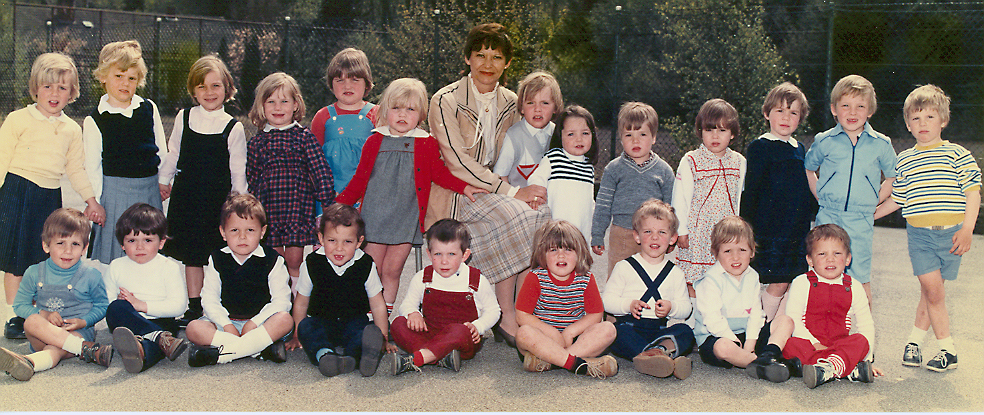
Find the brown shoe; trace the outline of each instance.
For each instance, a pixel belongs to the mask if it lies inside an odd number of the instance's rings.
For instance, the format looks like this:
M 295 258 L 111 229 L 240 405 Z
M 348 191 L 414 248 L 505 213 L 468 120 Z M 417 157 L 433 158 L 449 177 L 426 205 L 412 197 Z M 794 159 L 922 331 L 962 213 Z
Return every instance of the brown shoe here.
M 659 348 L 652 348 L 641 353 L 633 358 L 634 368 L 641 373 L 662 378 L 670 376 L 674 373 L 674 361 Z
M 24 356 L 2 347 L 0 347 L 0 369 L 10 375 L 17 380 L 24 381 L 30 380 L 34 373 L 34 367 L 32 362 Z
M 113 349 L 112 345 L 104 345 L 102 346 L 98 343 L 83 341 L 82 350 L 79 356 L 80 359 L 86 362 L 98 364 L 107 368 L 110 366 L 113 354 Z
M 674 359 L 674 366 L 673 375 L 677 378 L 682 380 L 687 378 L 691 375 L 692 371 L 692 362 L 690 358 L 685 356 L 679 356 Z
M 143 369 L 145 358 L 145 353 L 142 342 L 143 339 L 139 336 L 134 335 L 132 331 L 126 327 L 118 327 L 113 330 L 113 343 L 117 352 L 123 360 L 124 367 L 127 372 L 135 374 L 140 373 Z
M 523 360 L 523 366 L 526 371 L 533 372 L 543 372 L 552 369 L 552 364 L 541 359 L 530 352 L 526 351 L 527 352 L 523 352 L 524 359 Z
M 604 355 L 604 356 L 593 358 L 581 358 L 585 361 L 584 365 L 587 365 L 586 371 L 583 373 L 596 378 L 603 379 L 614 376 L 618 373 L 618 365 L 616 359 L 610 355 Z M 582 373 L 579 367 L 574 373 Z
M 157 343 L 163 353 L 170 361 L 174 361 L 179 356 L 183 353 L 188 346 L 188 342 L 184 339 L 173 337 L 171 333 L 167 331 L 164 331 L 158 336 Z

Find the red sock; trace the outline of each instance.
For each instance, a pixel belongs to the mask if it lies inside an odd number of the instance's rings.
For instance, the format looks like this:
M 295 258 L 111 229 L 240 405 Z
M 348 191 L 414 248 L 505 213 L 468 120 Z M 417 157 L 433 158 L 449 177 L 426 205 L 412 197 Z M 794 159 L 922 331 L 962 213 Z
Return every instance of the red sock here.
M 575 355 L 569 355 L 564 365 L 564 368 L 568 370 L 573 370 L 577 359 Z
M 424 365 L 424 359 L 421 352 L 419 351 L 413 353 L 413 364 L 417 366 L 418 367 L 420 367 Z

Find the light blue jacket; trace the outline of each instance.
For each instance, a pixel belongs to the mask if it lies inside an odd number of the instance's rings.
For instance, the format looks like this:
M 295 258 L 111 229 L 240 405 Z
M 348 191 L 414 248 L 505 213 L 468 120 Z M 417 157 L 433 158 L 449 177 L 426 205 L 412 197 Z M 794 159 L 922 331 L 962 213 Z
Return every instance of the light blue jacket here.
M 804 163 L 807 170 L 818 172 L 817 192 L 820 206 L 824 208 L 846 211 L 873 213 L 878 203 L 878 195 L 882 180 L 882 173 L 887 178 L 897 177 L 896 168 L 897 157 L 889 137 L 876 131 L 866 122 L 857 144 L 853 144 L 850 138 L 839 124 L 830 130 L 817 134 L 813 143 L 806 154 Z

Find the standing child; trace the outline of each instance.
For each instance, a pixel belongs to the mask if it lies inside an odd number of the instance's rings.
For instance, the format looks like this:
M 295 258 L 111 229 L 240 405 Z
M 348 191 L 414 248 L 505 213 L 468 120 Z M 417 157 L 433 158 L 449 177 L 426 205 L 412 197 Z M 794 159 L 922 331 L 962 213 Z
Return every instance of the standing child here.
M 767 284 L 766 291 L 762 294 L 763 308 L 767 322 L 785 311 L 779 311 L 781 301 L 792 279 L 807 271 L 805 239 L 817 209 L 816 200 L 811 193 L 804 169 L 805 148 L 792 136 L 800 123 L 809 113 L 809 104 L 804 94 L 793 84 L 786 82 L 773 88 L 766 97 L 762 109 L 763 114 L 769 122 L 770 131 L 749 144 L 747 150 L 748 167 L 742 194 L 740 211 L 756 232 L 758 248 L 751 265 L 758 271 L 761 284 Z
M 746 168 L 746 160 L 741 154 L 731 150 L 728 145 L 740 132 L 738 114 L 732 105 L 721 99 L 711 99 L 702 105 L 696 118 L 694 132 L 701 141 L 701 145 L 684 156 L 678 168 L 674 187 L 672 204 L 680 219 L 677 259 L 684 272 L 692 294 L 693 286 L 716 261 L 716 254 L 711 247 L 711 232 L 716 223 L 725 217 L 739 214 L 739 205 Z
M 691 316 L 692 307 L 684 274 L 666 256 L 667 250 L 676 243 L 679 222 L 671 207 L 664 202 L 650 198 L 637 210 L 633 218 L 633 233 L 641 252 L 618 263 L 608 279 L 602 296 L 606 311 L 616 317 L 617 336 L 610 350 L 617 356 L 632 360 L 637 371 L 656 377 L 667 377 L 673 375 L 680 379 L 686 379 L 691 374 L 692 362 L 687 356 L 695 345 L 693 330 L 683 321 Z M 672 318 L 676 324 L 669 324 Z
M 603 321 L 604 305 L 594 277 L 589 271 L 593 260 L 585 239 L 574 225 L 566 221 L 551 221 L 535 232 L 531 269 L 516 299 L 517 320 L 520 326 L 516 336 L 517 347 L 523 358 L 524 370 L 541 373 L 555 366 L 562 367 L 573 373 L 587 375 L 603 379 L 618 374 L 617 360 L 609 354 L 599 357 L 616 338 L 616 329 L 611 322 Z M 563 303 L 563 307 L 550 306 Z
M 302 346 L 311 363 L 318 366 L 320 372 L 327 377 L 352 372 L 358 364 L 362 376 L 371 376 L 375 373 L 384 349 L 389 328 L 381 284 L 372 258 L 359 248 L 364 240 L 364 223 L 356 208 L 336 203 L 327 207 L 321 217 L 318 237 L 322 247 L 308 255 L 302 266 L 292 313 L 296 328 L 293 339 L 285 345 L 289 351 Z M 367 314 L 371 310 L 374 324 L 370 324 Z
M 375 126 L 379 107 L 365 101 L 374 84 L 367 56 L 362 50 L 347 48 L 335 54 L 325 71 L 325 81 L 337 101 L 321 109 L 316 113 L 312 121 L 310 130 L 317 140 L 323 151 L 334 178 L 334 189 L 339 195 L 343 191 L 356 171 L 364 144 Z
M 634 213 L 647 199 L 654 198 L 669 203 L 673 195 L 674 177 L 671 167 L 652 150 L 658 126 L 657 112 L 649 105 L 638 102 L 629 102 L 622 105 L 618 115 L 618 130 L 623 151 L 621 156 L 609 162 L 604 171 L 597 197 L 591 235 L 592 251 L 601 256 L 605 250 L 604 235 L 610 224 L 612 228 L 609 238 L 609 254 L 608 275 L 610 275 L 616 263 L 639 252 L 639 246 L 635 243 L 631 228 Z
M 14 307 L 17 315 L 25 319 L 25 331 L 32 350 L 37 352 L 24 356 L 0 347 L 0 369 L 18 380 L 25 381 L 30 379 L 35 372 L 52 368 L 65 358 L 78 355 L 81 360 L 109 367 L 113 351 L 113 346 L 94 343 L 95 333 L 94 325 L 104 317 L 108 303 L 102 277 L 98 270 L 82 264 L 80 260 L 86 251 L 90 229 L 89 219 L 79 211 L 69 208 L 60 208 L 51 214 L 44 223 L 42 234 L 42 248 L 51 258 L 28 268 L 25 272 L 15 300 Z
M 563 107 L 563 99 L 559 85 L 553 75 L 547 72 L 537 71 L 528 75 L 518 84 L 517 93 L 519 105 L 519 112 L 524 121 L 512 125 L 506 132 L 505 138 L 493 171 L 511 185 L 520 188 L 528 186 L 528 179 L 537 169 L 551 139 L 555 126 L 551 120 Z
M 273 249 L 259 244 L 267 229 L 266 215 L 259 201 L 249 194 L 231 196 L 222 207 L 220 216 L 222 236 L 229 246 L 213 251 L 205 270 L 205 279 L 202 293 L 204 318 L 193 321 L 186 327 L 186 336 L 194 344 L 189 352 L 189 366 L 196 367 L 226 363 L 240 358 L 259 354 L 260 358 L 280 363 L 286 362 L 286 352 L 282 338 L 293 329 L 293 321 L 289 312 L 291 307 L 289 281 L 283 258 Z
M 793 323 L 789 318 L 781 317 L 766 324 L 761 307 L 759 278 L 756 271 L 748 266 L 755 253 L 755 239 L 751 226 L 740 217 L 730 216 L 718 222 L 713 228 L 710 236 L 712 252 L 716 254 L 717 262 L 708 269 L 703 278 L 694 283 L 696 324 L 694 330 L 701 359 L 706 364 L 726 368 L 743 367 L 750 376 L 781 382 L 798 373 L 798 362 L 782 360 L 782 349 L 793 330 Z
M 314 213 L 314 201 L 319 201 L 324 205 L 330 204 L 335 196 L 332 174 L 312 134 L 297 123 L 304 117 L 305 107 L 299 86 L 293 77 L 281 72 L 266 76 L 256 87 L 255 100 L 249 115 L 251 121 L 261 131 L 251 138 L 248 144 L 246 173 L 250 190 L 269 213 L 270 231 L 266 243 L 284 257 L 291 280 L 292 291 L 296 292 L 296 282 L 303 257 L 303 247 L 317 243 L 317 229 Z
M 123 360 L 125 370 L 130 373 L 139 373 L 153 366 L 166 356 L 172 362 L 187 348 L 187 341 L 175 337 L 179 328 L 175 318 L 186 310 L 187 298 L 178 262 L 157 253 L 164 244 L 167 233 L 167 222 L 163 212 L 147 204 L 135 204 L 121 215 L 115 227 L 116 236 L 127 255 L 113 261 L 103 279 L 110 303 L 106 313 L 106 322 L 113 335 L 113 345 Z
M 413 277 L 400 308 L 400 316 L 395 319 L 392 327 L 393 337 L 398 346 L 411 353 L 407 355 L 393 354 L 392 374 L 396 375 L 410 370 L 418 370 L 425 364 L 434 363 L 458 372 L 462 359 L 471 359 L 481 349 L 481 334 L 492 327 L 500 318 L 500 309 L 493 289 L 478 269 L 469 266 L 464 263 L 470 255 L 470 237 L 465 225 L 453 219 L 441 219 L 427 230 L 427 251 L 432 263 Z
M 866 79 L 857 75 L 848 75 L 838 81 L 830 94 L 831 110 L 839 125 L 827 131 L 816 135 L 814 143 L 806 153 L 804 163 L 811 189 L 819 202 L 819 210 L 816 217 L 816 225 L 832 223 L 841 226 L 850 236 L 854 260 L 846 272 L 863 285 L 870 304 L 871 298 L 871 265 L 874 213 L 876 206 L 890 196 L 892 184 L 896 176 L 896 155 L 889 137 L 874 130 L 867 121 L 876 111 L 876 96 L 872 84 Z
M 106 91 L 96 107 L 83 123 L 83 138 L 85 145 L 85 167 L 97 198 L 106 210 L 105 224 L 96 227 L 91 257 L 105 264 L 125 255 L 114 234 L 114 227 L 120 215 L 134 203 L 145 203 L 162 210 L 161 194 L 158 182 L 158 172 L 167 152 L 166 137 L 156 104 L 135 94 L 136 89 L 144 86 L 147 68 L 142 57 L 141 46 L 136 40 L 112 42 L 104 46 L 99 54 L 99 65 L 92 73 Z
M 808 252 L 807 261 L 812 269 L 805 274 L 798 276 L 790 285 L 786 313 L 792 320 L 795 327 L 783 350 L 784 357 L 788 359 L 798 358 L 802 363 L 802 375 L 805 383 L 810 389 L 838 378 L 847 378 L 854 382 L 872 382 L 875 376 L 881 376 L 881 371 L 872 366 L 873 357 L 874 327 L 867 298 L 855 285 L 852 291 L 852 277 L 843 272 L 852 259 L 850 238 L 844 229 L 834 224 L 825 224 L 812 229 L 805 240 Z
M 906 99 L 903 108 L 907 127 L 918 142 L 915 146 L 899 154 L 898 167 L 899 178 L 893 184 L 892 197 L 876 210 L 876 219 L 900 207 L 907 222 L 908 247 L 913 269 L 920 283 L 920 300 L 917 306 L 915 322 L 904 350 L 903 365 L 918 367 L 922 362 L 920 347 L 931 325 L 941 351 L 925 365 L 930 370 L 940 372 L 957 367 L 957 354 L 950 333 L 950 323 L 945 301 L 944 282 L 956 280 L 962 255 L 969 251 L 980 205 L 981 171 L 972 154 L 959 145 L 942 140 L 941 133 L 948 123 L 950 98 L 939 88 L 933 85 L 925 85 L 914 90 Z
M 464 194 L 474 202 L 473 192 L 487 193 L 468 184 L 451 174 L 441 159 L 438 142 L 420 127 L 427 115 L 427 94 L 424 84 L 417 79 L 403 78 L 394 81 L 384 90 L 380 103 L 383 109 L 379 119 L 379 126 L 366 142 L 357 171 L 346 190 L 336 198 L 338 202 L 350 205 L 362 199 L 362 213 L 365 220 L 367 244 L 365 250 L 374 260 L 380 273 L 387 309 L 391 311 L 398 292 L 401 273 L 412 246 L 423 242 L 422 235 L 432 183 L 458 193 Z
M 219 230 L 219 212 L 230 190 L 240 193 L 247 192 L 246 173 L 246 139 L 243 125 L 224 111 L 224 103 L 233 99 L 237 91 L 230 73 L 225 64 L 216 56 L 204 56 L 194 63 L 189 72 L 187 87 L 189 93 L 199 106 L 178 111 L 169 143 L 169 151 L 160 172 L 159 184 L 162 200 L 172 196 L 168 210 L 169 238 L 165 244 L 164 253 L 185 264 L 185 277 L 190 305 L 187 314 L 182 319 L 183 325 L 202 316 L 201 291 L 204 278 L 204 269 L 209 253 L 224 246 Z
M 570 105 L 557 116 L 557 124 L 562 127 L 555 130 L 551 138 L 550 149 L 540 161 L 540 167 L 529 177 L 529 184 L 547 187 L 547 202 L 554 220 L 565 220 L 575 225 L 586 238 L 590 238 L 594 207 L 594 165 L 597 154 L 597 139 L 593 116 L 585 108 L 575 105 Z
M 0 127 L 0 268 L 4 273 L 5 299 L 0 317 L 10 315 L 4 331 L 7 339 L 24 339 L 23 319 L 14 314 L 12 306 L 23 275 L 28 267 L 44 260 L 47 255 L 41 248 L 42 229 L 46 218 L 61 206 L 60 178 L 67 173 L 73 187 L 87 203 L 85 214 L 90 220 L 102 224 L 106 213 L 97 201 L 83 166 L 84 162 L 82 131 L 76 122 L 63 113 L 63 109 L 79 96 L 78 72 L 72 59 L 66 55 L 58 53 L 46 53 L 39 56 L 33 64 L 29 81 L 29 92 L 36 103 L 10 113 Z

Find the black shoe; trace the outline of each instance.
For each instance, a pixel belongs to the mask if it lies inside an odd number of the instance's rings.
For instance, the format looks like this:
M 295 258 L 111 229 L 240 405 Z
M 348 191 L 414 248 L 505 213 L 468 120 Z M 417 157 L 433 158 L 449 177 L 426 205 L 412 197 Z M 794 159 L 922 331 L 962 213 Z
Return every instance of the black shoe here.
M 282 339 L 278 339 L 259 353 L 258 359 L 270 361 L 277 363 L 284 363 L 287 359 L 285 344 Z
M 866 361 L 862 360 L 864 361 L 859 362 L 854 369 L 847 377 L 848 381 L 855 382 L 870 383 L 874 381 L 874 376 L 871 362 Z
M 380 329 L 375 324 L 369 324 L 363 331 L 361 343 L 361 356 L 359 364 L 359 369 L 362 376 L 366 377 L 374 375 L 377 369 L 385 348 L 385 339 Z
M 456 349 L 451 351 L 448 355 L 436 362 L 436 366 L 447 368 L 452 370 L 456 372 L 460 371 L 461 360 L 460 355 L 460 351 Z
M 927 369 L 938 372 L 943 372 L 950 369 L 955 369 L 958 363 L 957 356 L 951 353 L 947 350 L 940 350 L 936 356 L 928 361 L 926 365 Z
M 319 359 L 319 370 L 324 376 L 329 377 L 351 372 L 355 370 L 356 362 L 354 358 L 350 356 L 341 356 L 330 353 L 327 353 Z
M 201 310 L 194 310 L 189 308 L 183 316 L 177 319 L 180 328 L 186 328 L 189 323 L 202 317 L 204 312 Z
M 904 366 L 919 367 L 922 363 L 922 356 L 920 350 L 919 345 L 912 343 L 908 343 L 905 347 L 902 363 Z
M 4 334 L 5 338 L 13 340 L 22 340 L 27 338 L 24 329 L 24 325 L 25 319 L 20 317 L 15 316 L 10 319 L 5 325 Z
M 389 353 L 392 355 L 391 366 L 391 374 L 395 376 L 405 372 L 412 371 L 420 372 L 422 370 L 413 363 L 413 355 L 394 353 Z
M 500 326 L 498 322 L 497 324 L 493 326 L 492 330 L 494 337 L 494 341 L 498 343 L 505 341 L 509 347 L 516 348 L 515 336 L 509 334 L 504 330 Z
M 194 344 L 189 348 L 188 355 L 188 364 L 192 367 L 202 367 L 208 365 L 215 365 L 218 363 L 218 359 L 221 354 L 221 348 L 212 346 L 199 346 Z
M 771 356 L 763 356 L 758 358 L 746 366 L 746 374 L 752 378 L 765 379 L 777 383 L 781 383 L 787 381 L 791 375 L 789 367 Z
M 804 382 L 808 388 L 815 388 L 820 385 L 832 381 L 836 378 L 834 365 L 824 359 L 820 359 L 816 364 L 812 365 L 803 366 L 803 378 Z
M 791 377 L 803 377 L 803 367 L 802 363 L 798 357 L 794 357 L 791 359 L 781 359 L 782 363 L 786 365 L 789 369 Z

